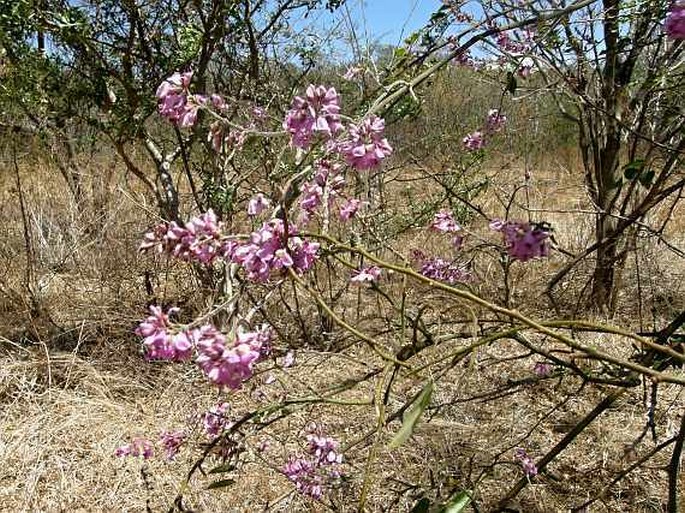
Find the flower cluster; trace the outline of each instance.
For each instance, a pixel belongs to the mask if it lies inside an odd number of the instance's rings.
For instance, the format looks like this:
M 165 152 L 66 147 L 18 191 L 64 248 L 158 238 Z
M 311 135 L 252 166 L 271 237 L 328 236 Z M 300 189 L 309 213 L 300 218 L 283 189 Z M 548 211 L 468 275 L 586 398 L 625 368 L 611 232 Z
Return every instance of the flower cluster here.
M 318 133 L 331 139 L 341 130 L 339 97 L 335 89 L 331 87 L 309 85 L 304 97 L 296 96 L 293 101 L 290 109 L 287 113 L 283 125 L 284 129 L 291 134 L 291 141 L 293 146 L 306 149 L 310 146 L 313 134 Z
M 217 437 L 226 429 L 231 427 L 232 423 L 228 418 L 227 414 L 230 408 L 229 402 L 222 402 L 224 403 L 219 403 L 212 407 L 199 417 L 200 419 L 204 433 L 208 438 L 213 439 Z
M 298 491 L 315 499 L 320 499 L 328 488 L 342 476 L 339 467 L 342 463 L 344 457 L 338 451 L 339 443 L 332 438 L 326 436 L 316 425 L 311 425 L 306 437 L 307 443 L 307 456 L 291 456 L 281 471 L 297 486 Z
M 348 128 L 349 136 L 347 140 L 340 143 L 339 150 L 346 160 L 348 164 L 358 170 L 367 170 L 372 169 L 378 166 L 380 162 L 391 154 L 393 150 L 384 135 L 385 123 L 383 119 L 373 115 L 363 120 L 359 125 L 353 125 Z
M 507 31 L 499 31 L 495 37 L 496 43 L 501 50 L 512 55 L 521 55 L 531 50 L 529 33 L 524 33 L 526 41 L 521 41 L 516 38 L 512 38 Z M 521 33 L 516 34 L 517 36 Z
M 196 122 L 198 110 L 201 104 L 202 98 L 196 98 L 189 93 L 189 86 L 192 79 L 193 72 L 180 73 L 176 72 L 159 86 L 156 93 L 160 115 L 166 118 L 171 122 L 181 127 L 192 127 Z
M 480 150 L 486 146 L 488 137 L 495 133 L 502 131 L 506 125 L 507 120 L 506 116 L 497 109 L 491 109 L 486 117 L 485 124 L 485 128 L 480 129 L 469 134 L 463 139 L 463 143 L 467 150 L 472 151 Z
M 286 244 L 285 245 L 286 235 L 284 222 L 280 219 L 273 219 L 263 224 L 261 228 L 253 232 L 247 242 L 234 245 L 229 255 L 232 261 L 242 266 L 250 280 L 260 282 L 267 281 L 272 271 L 291 268 L 300 273 L 307 271 L 313 264 L 320 245 L 315 242 L 306 241 L 296 235 L 297 231 L 295 227 L 290 225 Z
M 193 346 L 189 333 L 182 331 L 175 333 L 171 330 L 169 315 L 178 312 L 179 308 L 171 308 L 165 313 L 160 306 L 151 305 L 149 308 L 151 315 L 141 322 L 135 331 L 137 335 L 144 337 L 143 345 L 145 349 L 145 357 L 150 360 L 186 361 L 190 358 Z
M 537 257 L 545 257 L 549 255 L 550 245 L 549 235 L 550 229 L 547 225 L 533 223 L 496 220 L 490 223 L 491 229 L 501 232 L 504 238 L 507 253 L 514 260 L 518 260 L 525 262 Z
M 196 362 L 210 381 L 214 384 L 235 389 L 252 376 L 254 364 L 271 351 L 271 344 L 274 334 L 270 328 L 263 326 L 256 331 L 238 333 L 232 344 L 228 344 L 225 335 L 210 324 L 187 330 L 174 330 L 169 321 L 169 314 L 179 310 L 173 307 L 166 314 L 159 306 L 150 306 L 151 315 L 142 322 L 135 331 L 137 335 L 145 337 L 143 342 L 147 359 L 174 361 L 184 361 L 190 358 L 194 348 L 197 354 Z
M 271 331 L 267 330 L 243 334 L 236 337 L 232 344 L 228 344 L 225 336 L 210 324 L 197 329 L 194 333 L 198 355 L 196 362 L 209 380 L 216 385 L 237 389 L 241 384 L 252 376 L 254 364 L 262 357 L 263 353 L 270 349 Z
M 319 247 L 318 243 L 307 241 L 297 236 L 296 226 L 289 226 L 286 246 L 286 231 L 282 219 L 272 219 L 251 234 L 248 241 L 238 242 L 225 235 L 223 224 L 217 221 L 216 215 L 210 210 L 204 214 L 191 220 L 182 227 L 175 222 L 161 223 L 145 235 L 139 250 L 155 249 L 160 253 L 165 252 L 183 260 L 210 264 L 218 258 L 228 259 L 244 268 L 250 280 L 262 282 L 267 281 L 272 271 L 292 268 L 299 273 L 307 271 L 313 264 Z M 255 214 L 263 209 L 267 203 L 266 198 L 257 199 L 250 208 Z
M 454 262 L 451 262 L 439 257 L 428 257 L 424 255 L 419 251 L 415 251 L 414 255 L 415 259 L 420 265 L 419 273 L 431 279 L 447 283 L 452 285 L 465 282 L 470 279 L 470 274 L 467 268 Z
M 160 253 L 164 252 L 185 261 L 197 261 L 208 265 L 216 258 L 223 255 L 227 246 L 223 238 L 222 230 L 223 226 L 218 220 L 216 215 L 211 209 L 201 215 L 193 218 L 182 227 L 174 221 L 160 223 L 151 231 L 144 235 L 144 239 L 139 247 L 141 251 L 153 249 Z
M 141 438 L 134 438 L 131 443 L 120 446 L 115 451 L 115 457 L 127 457 L 129 456 L 136 457 L 142 456 L 145 459 L 150 459 L 154 454 L 153 444 L 149 440 Z
M 517 448 L 515 452 L 515 457 L 521 464 L 524 472 L 526 476 L 530 478 L 536 476 L 538 473 L 538 469 L 534 461 L 526 452 L 523 448 Z
M 187 438 L 187 434 L 181 430 L 175 431 L 164 431 L 160 436 L 160 442 L 165 452 L 166 458 L 169 460 L 173 460 L 179 451 L 181 447 Z
M 433 221 L 430 226 L 430 229 L 442 233 L 454 233 L 460 231 L 461 227 L 457 224 L 453 217 L 453 214 L 449 211 L 444 209 L 435 214 Z
M 678 40 L 685 40 L 685 0 L 676 0 L 672 5 L 664 24 L 664 30 L 671 39 Z

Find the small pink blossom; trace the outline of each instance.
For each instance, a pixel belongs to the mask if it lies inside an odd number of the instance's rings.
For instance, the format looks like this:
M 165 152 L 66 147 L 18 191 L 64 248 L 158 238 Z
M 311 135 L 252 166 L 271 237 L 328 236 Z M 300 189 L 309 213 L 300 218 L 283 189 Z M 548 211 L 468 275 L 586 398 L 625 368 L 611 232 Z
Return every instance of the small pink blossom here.
M 248 203 L 248 207 L 247 212 L 249 216 L 254 217 L 260 215 L 264 211 L 270 206 L 270 201 L 262 193 L 258 193 L 257 195 L 250 199 Z
M 444 209 L 435 214 L 433 221 L 430 226 L 431 229 L 442 233 L 453 233 L 461 231 L 461 227 L 457 224 L 453 217 L 452 212 Z
M 503 221 L 495 220 L 489 224 L 492 230 L 501 232 L 504 238 L 507 253 L 514 260 L 518 260 L 525 262 L 533 258 L 544 257 L 548 256 L 550 251 L 549 230 L 548 226 L 544 224 L 533 224 L 525 222 Z
M 359 125 L 353 125 L 349 127 L 349 136 L 347 140 L 340 143 L 338 149 L 345 158 L 348 164 L 357 170 L 367 170 L 372 169 L 380 165 L 381 161 L 391 155 L 393 150 L 384 135 L 385 123 L 383 119 L 373 115 L 363 120 Z
M 463 143 L 466 148 L 470 151 L 476 151 L 482 149 L 485 145 L 485 139 L 481 131 L 476 131 L 469 134 L 463 139 Z
M 491 109 L 488 113 L 486 121 L 486 130 L 490 133 L 500 132 L 504 128 L 506 124 L 507 120 L 506 116 L 500 113 L 498 109 Z
M 287 368 L 292 367 L 295 363 L 295 353 L 293 350 L 289 350 L 284 357 L 281 365 L 282 365 L 283 368 Z
M 151 458 L 154 454 L 154 449 L 152 444 L 149 440 L 141 438 L 134 438 L 130 444 L 122 445 L 115 450 L 115 457 L 127 457 L 129 456 L 136 457 L 142 456 L 146 460 Z
M 354 198 L 349 198 L 340 207 L 339 212 L 339 216 L 342 221 L 347 221 L 354 217 L 362 203 L 362 201 L 358 199 Z
M 517 448 L 515 452 L 515 458 L 520 462 L 524 472 L 527 477 L 530 478 L 536 476 L 538 473 L 538 469 L 534 461 L 526 452 L 523 448 Z
M 412 260 L 420 267 L 418 272 L 422 275 L 434 280 L 445 282 L 452 285 L 459 283 L 467 282 L 471 279 L 471 275 L 467 267 L 459 262 L 449 261 L 439 257 L 429 256 L 418 250 L 412 251 Z
M 173 460 L 187 438 L 187 434 L 181 430 L 175 431 L 164 431 L 160 436 L 160 442 L 165 451 L 166 457 L 169 460 Z
M 228 418 L 228 412 L 230 408 L 230 403 L 225 402 L 214 405 L 202 415 L 200 418 L 205 435 L 211 439 L 214 439 L 222 433 L 226 429 L 231 427 L 232 423 Z
M 307 444 L 307 455 L 291 455 L 282 470 L 285 476 L 296 485 L 299 492 L 319 500 L 341 477 L 340 465 L 343 461 L 343 457 L 339 450 L 339 442 L 325 435 L 316 425 L 311 425 L 306 436 Z
M 333 138 L 342 128 L 340 116 L 339 96 L 334 88 L 310 85 L 307 89 L 304 97 L 296 96 L 293 101 L 284 121 L 283 126 L 286 131 L 291 134 L 291 142 L 293 146 L 306 149 L 310 146 L 313 135 L 320 134 L 329 139 Z
M 369 266 L 371 267 L 366 267 L 356 272 L 350 280 L 352 282 L 360 284 L 366 282 L 376 282 L 379 278 L 381 273 L 381 269 L 376 266 Z
M 553 365 L 547 362 L 536 362 L 535 367 L 534 365 L 533 371 L 537 376 L 542 377 L 546 377 L 551 374 L 553 369 Z
M 151 315 L 141 322 L 134 332 L 138 335 L 144 337 L 143 344 L 145 351 L 145 357 L 150 360 L 184 361 L 190 358 L 193 346 L 188 334 L 184 332 L 173 333 L 169 319 L 169 315 L 179 310 L 176 308 L 171 308 L 165 314 L 161 307 L 153 305 L 149 307 Z
M 523 64 L 518 67 L 517 72 L 518 76 L 524 79 L 525 79 L 529 78 L 532 73 L 533 67 L 531 64 Z

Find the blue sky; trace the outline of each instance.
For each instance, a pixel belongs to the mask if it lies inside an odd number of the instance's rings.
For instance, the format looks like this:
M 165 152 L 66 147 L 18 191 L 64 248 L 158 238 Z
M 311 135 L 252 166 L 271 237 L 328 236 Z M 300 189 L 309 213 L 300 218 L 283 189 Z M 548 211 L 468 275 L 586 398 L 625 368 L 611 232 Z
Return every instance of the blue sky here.
M 439 0 L 348 0 L 348 6 L 354 18 L 365 25 L 368 37 L 372 40 L 380 39 L 384 43 L 395 44 L 417 29 L 424 25 L 432 13 L 438 9 L 443 3 Z

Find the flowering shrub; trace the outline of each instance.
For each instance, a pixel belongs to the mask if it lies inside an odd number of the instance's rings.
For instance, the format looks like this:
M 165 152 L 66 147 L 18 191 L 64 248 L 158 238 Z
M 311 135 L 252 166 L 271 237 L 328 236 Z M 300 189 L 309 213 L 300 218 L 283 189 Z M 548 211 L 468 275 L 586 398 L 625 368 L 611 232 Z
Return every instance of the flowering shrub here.
M 331 87 L 310 85 L 303 97 L 295 97 L 283 123 L 298 164 L 303 170 L 292 185 L 293 199 L 276 201 L 263 192 L 250 195 L 244 212 L 253 229 L 245 234 L 234 229 L 233 224 L 222 220 L 210 209 L 184 223 L 162 222 L 145 235 L 140 249 L 217 269 L 227 263 L 237 267 L 240 283 L 277 288 L 289 276 L 306 291 L 316 262 L 338 251 L 329 235 L 302 232 L 314 218 L 327 227 L 337 217 L 339 231 L 358 223 L 349 223 L 365 203 L 348 193 L 348 175 L 378 168 L 393 152 L 384 134 L 385 122 L 373 114 L 346 125 L 342 122 L 339 94 Z M 251 322 L 237 311 L 226 333 L 207 320 L 184 326 L 171 321 L 179 309 L 151 306 L 149 315 L 135 331 L 143 340 L 146 359 L 181 362 L 193 360 L 210 383 L 225 391 L 237 391 L 250 380 L 261 363 L 272 353 L 276 333 L 266 324 L 257 329 L 245 329 Z M 279 471 L 305 496 L 318 501 L 343 481 L 343 459 L 339 442 L 313 423 L 307 430 L 305 450 L 289 454 Z M 437 234 L 449 236 L 457 258 L 448 259 L 415 250 L 410 255 L 419 275 L 453 286 L 462 286 L 474 281 L 465 257 L 464 240 L 478 238 L 456 221 L 451 210 L 440 209 L 427 227 Z M 543 223 L 492 220 L 489 227 L 502 235 L 504 250 L 511 260 L 523 262 L 550 255 L 550 227 Z M 209 444 L 203 458 L 212 455 L 236 462 L 244 448 L 236 429 L 246 421 L 229 417 L 229 403 L 223 400 L 196 418 Z M 222 98 L 188 94 L 190 76 L 173 76 L 160 92 L 160 113 L 179 126 L 188 126 L 199 108 L 223 110 Z M 474 151 L 485 147 L 489 138 L 506 129 L 507 117 L 498 109 L 491 109 L 484 118 L 483 127 L 464 138 L 466 149 Z M 377 283 L 388 265 L 369 254 L 372 262 L 353 271 L 348 281 L 354 284 Z M 159 443 L 167 459 L 173 459 L 189 440 L 189 429 L 162 432 Z M 151 441 L 138 439 L 116 450 L 116 455 L 151 457 L 154 451 Z M 539 470 L 525 450 L 517 448 L 515 456 L 528 480 L 534 478 Z M 220 136 L 220 144 L 214 144 L 216 151 L 227 142 L 221 122 L 213 122 L 209 128 L 210 140 Z M 528 51 L 530 47 L 501 35 L 497 42 L 509 51 Z M 552 364 L 538 362 L 532 371 L 541 378 L 551 375 Z M 295 360 L 291 349 L 276 368 L 285 373 Z M 272 450 L 270 441 L 263 439 L 255 450 L 262 455 Z M 270 385 L 277 382 L 273 372 L 268 371 L 259 383 Z M 253 390 L 253 397 L 266 398 L 264 391 Z M 261 115 L 259 123 L 264 126 L 266 117 Z M 232 131 L 245 134 L 249 128 Z

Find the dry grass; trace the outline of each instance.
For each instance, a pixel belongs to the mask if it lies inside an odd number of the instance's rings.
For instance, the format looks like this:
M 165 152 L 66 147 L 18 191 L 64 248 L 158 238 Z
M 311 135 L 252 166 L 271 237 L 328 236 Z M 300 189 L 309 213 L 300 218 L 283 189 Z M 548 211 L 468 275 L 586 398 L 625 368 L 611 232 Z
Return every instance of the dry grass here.
M 191 366 L 144 364 L 131 330 L 148 300 L 142 279 L 147 270 L 154 278 L 158 300 L 199 304 L 191 277 L 180 267 L 163 268 L 134 252 L 138 237 L 151 220 L 139 194 L 115 172 L 107 183 L 95 183 L 97 164 L 85 178 L 98 192 L 110 191 L 99 207 L 74 207 L 52 169 L 21 169 L 35 255 L 30 284 L 44 310 L 33 312 L 25 288 L 26 269 L 23 237 L 11 172 L 3 175 L 1 208 L 4 247 L 0 255 L 5 271 L 1 276 L 0 431 L 0 511 L 117 511 L 166 510 L 193 459 L 187 450 L 173 464 L 156 458 L 147 463 L 113 458 L 113 449 L 134 436 L 155 436 L 161 430 L 186 426 L 188 417 L 213 405 L 218 397 Z M 198 511 L 356 511 L 369 450 L 375 440 L 380 452 L 371 466 L 367 511 L 408 511 L 422 491 L 413 483 L 434 483 L 423 492 L 442 497 L 480 478 L 475 497 L 487 508 L 522 475 L 511 454 L 522 443 L 535 458 L 543 454 L 602 398 L 603 388 L 583 388 L 578 378 L 556 377 L 503 393 L 514 381 L 530 378 L 535 360 L 512 342 L 499 341 L 457 364 L 440 380 L 427 416 L 408 445 L 393 453 L 384 448 L 400 424 L 393 421 L 378 439 L 366 436 L 376 421 L 373 407 L 335 405 L 294 408 L 290 415 L 243 439 L 247 450 L 235 485 L 224 491 L 204 491 L 211 478 L 194 479 L 186 500 Z M 539 480 L 525 489 L 513 507 L 526 512 L 568 511 L 605 485 L 623 466 L 654 445 L 648 438 L 636 447 L 629 446 L 644 427 L 643 390 L 638 386 L 588 428 Z M 366 348 L 355 345 L 340 353 L 303 348 L 296 328 L 281 326 L 290 339 L 279 341 L 278 357 L 291 345 L 299 348 L 297 363 L 287 374 L 267 361 L 251 384 L 230 398 L 235 417 L 273 401 L 312 395 L 352 375 L 359 376 L 381 363 Z M 312 416 L 350 448 L 346 453 L 351 478 L 326 507 L 298 496 L 277 469 L 298 444 L 298 437 Z M 572 155 L 537 164 L 526 204 L 554 225 L 557 243 L 572 253 L 586 246 L 591 234 L 592 216 L 565 211 L 589 209 Z M 640 284 L 644 305 L 634 305 L 636 282 L 627 279 L 618 319 L 627 328 L 658 325 L 682 304 L 683 263 L 652 240 L 645 240 L 642 260 L 627 263 L 627 277 L 638 264 L 647 280 Z M 667 451 L 611 488 L 605 498 L 592 506 L 592 512 L 662 512 Z M 553 258 L 513 270 L 513 304 L 544 318 L 543 283 L 566 261 L 557 253 Z M 425 320 L 438 326 L 440 336 L 460 331 L 468 318 L 461 303 L 448 303 L 444 295 L 416 288 L 407 297 L 412 308 L 429 304 Z M 344 316 L 358 327 L 382 334 L 386 306 L 363 294 L 359 318 L 356 310 L 357 290 L 349 290 L 340 301 L 350 305 Z M 493 188 L 478 201 L 492 213 L 503 214 L 502 201 L 520 181 L 522 169 L 516 161 L 509 168 L 492 170 Z M 680 389 L 663 386 L 658 411 L 660 440 L 671 435 L 678 421 Z M 472 287 L 486 297 L 500 297 L 501 270 L 483 255 L 473 263 L 478 280 Z M 402 406 L 422 384 L 401 372 L 388 402 L 389 413 Z M 439 252 L 449 249 L 443 242 L 416 231 L 397 241 L 397 247 Z M 625 358 L 631 354 L 630 344 L 611 336 L 595 336 L 584 341 Z M 455 338 L 417 356 L 417 363 L 449 355 L 470 341 Z M 376 382 L 373 378 L 340 396 L 347 401 L 371 400 Z M 680 220 L 665 231 L 675 244 L 684 243 Z M 316 309 L 304 306 L 306 319 L 316 325 Z M 274 442 L 264 455 L 256 449 L 264 438 Z M 350 342 L 341 335 L 329 345 L 341 347 Z M 399 341 L 378 336 L 386 346 L 396 348 Z M 262 378 L 272 372 L 278 381 L 268 386 Z M 408 207 L 395 194 L 395 210 Z M 398 291 L 402 280 L 388 280 Z M 561 284 L 570 292 L 576 284 Z M 281 309 L 274 300 L 270 312 Z

